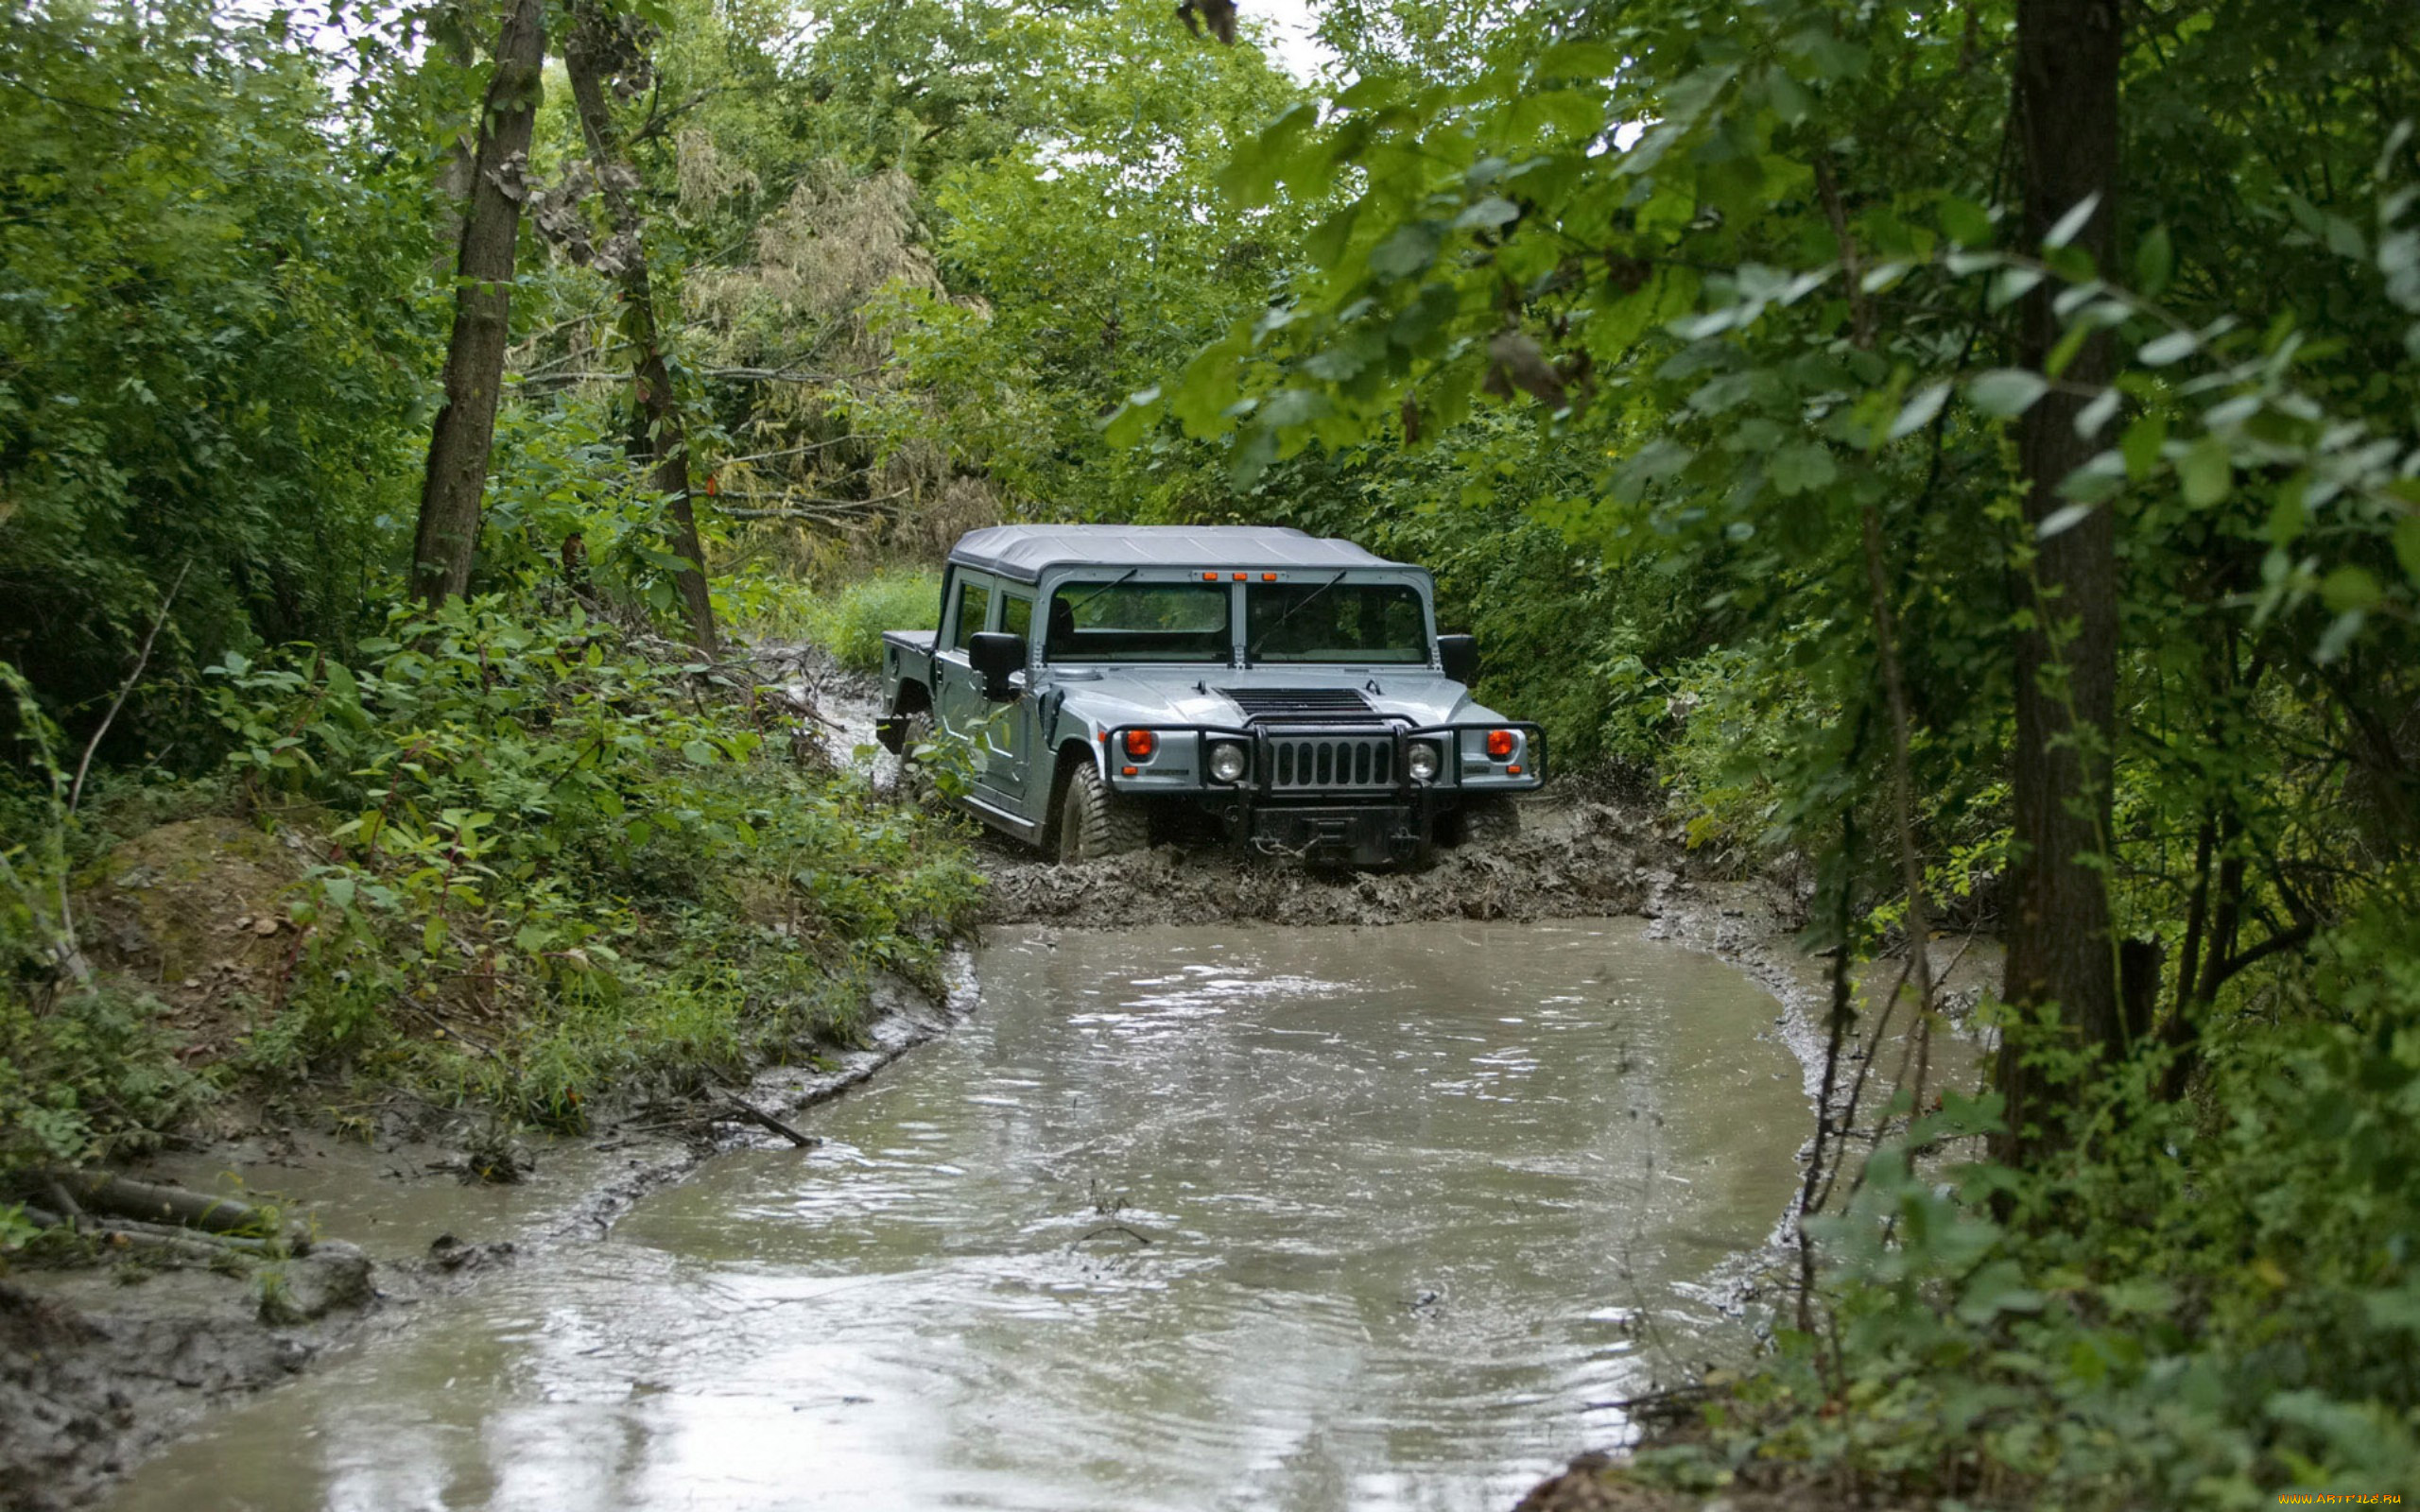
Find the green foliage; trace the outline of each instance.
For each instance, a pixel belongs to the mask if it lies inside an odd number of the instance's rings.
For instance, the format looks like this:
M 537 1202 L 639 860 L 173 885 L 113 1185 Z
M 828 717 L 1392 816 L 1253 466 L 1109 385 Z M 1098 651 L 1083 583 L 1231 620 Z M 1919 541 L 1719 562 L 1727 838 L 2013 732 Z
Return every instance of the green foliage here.
M 826 648 L 841 665 L 856 672 L 878 672 L 882 662 L 882 633 L 890 629 L 936 628 L 941 598 L 940 575 L 925 569 L 895 569 L 854 581 L 812 599 L 804 616 L 807 637 Z
M 876 806 L 860 782 L 775 763 L 749 691 L 704 681 L 702 668 L 657 662 L 625 648 L 611 628 L 576 611 L 558 620 L 513 614 L 493 599 L 398 614 L 355 666 L 302 646 L 264 664 L 232 656 L 216 668 L 216 710 L 235 741 L 230 765 L 267 800 L 304 799 L 328 814 L 329 859 L 316 867 L 293 913 L 308 945 L 279 1013 L 252 1040 L 254 1065 L 290 1071 L 340 1059 L 444 1086 L 544 1122 L 575 1125 L 601 1089 L 736 1069 L 805 1033 L 844 1027 L 873 971 L 930 978 L 942 941 L 964 920 L 976 885 L 953 849 L 933 846 L 916 816 Z
M 1847 1477 L 1914 1495 L 2057 1508 L 2273 1506 L 2277 1486 L 2366 1493 L 2409 1485 L 2420 1467 L 2411 1352 L 2420 1326 L 2420 972 L 2407 875 L 2390 880 L 2377 903 L 2325 940 L 2313 983 L 2272 982 L 2257 1011 L 2298 1010 L 2292 1030 L 2230 1035 L 2215 1054 L 2206 1114 L 2156 1098 L 2154 1064 L 2093 1088 L 2083 1118 L 2093 1129 L 2085 1155 L 2039 1171 L 1967 1166 L 1953 1191 L 1910 1160 L 1910 1147 L 1993 1126 L 1997 1101 L 1957 1098 L 1875 1157 L 1847 1210 L 1813 1226 L 1835 1268 L 1825 1295 L 1836 1322 L 1822 1337 L 1788 1336 L 1776 1360 L 1716 1410 L 1707 1445 L 1649 1456 L 1673 1479 Z M 2106 1071 L 2038 1036 L 2036 1057 L 2062 1075 L 2103 1078 Z
M 59 762 L 59 736 L 17 669 L 0 661 L 0 686 L 11 695 L 33 782 L 0 782 L 0 1178 L 21 1164 L 69 1162 L 145 1147 L 203 1096 L 203 1087 L 175 1059 L 176 1042 L 156 1022 L 161 1005 L 147 997 L 86 980 L 74 932 L 71 873 L 76 819 L 67 807 L 69 782 Z M 0 1247 L 7 1247 L 7 1215 L 0 1212 Z
M 54 713 L 78 715 L 125 676 L 170 583 L 189 567 L 153 669 L 182 671 L 251 635 L 340 637 L 395 537 L 380 517 L 409 512 L 431 333 L 415 301 L 431 246 L 413 163 L 390 169 L 335 125 L 339 109 L 285 13 L 253 22 L 201 5 L 99 9 L 38 3 L 0 14 L 0 653 L 24 668 Z

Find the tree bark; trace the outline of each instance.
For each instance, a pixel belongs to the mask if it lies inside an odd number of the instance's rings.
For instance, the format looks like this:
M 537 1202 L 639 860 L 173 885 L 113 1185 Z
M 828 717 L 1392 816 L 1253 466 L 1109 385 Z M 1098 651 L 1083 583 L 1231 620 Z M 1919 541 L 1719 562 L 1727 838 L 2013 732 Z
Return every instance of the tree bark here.
M 441 281 L 458 269 L 462 231 L 475 180 L 474 151 L 468 133 L 450 134 L 441 156 L 436 180 L 434 271 Z M 456 16 L 433 41 L 434 45 L 453 65 L 467 70 L 473 61 L 466 17 Z
M 2023 1008 L 2054 1005 L 2060 1021 L 2079 1043 L 2117 1054 L 2125 1044 L 2105 867 L 2111 845 L 2118 637 L 2116 532 L 2110 509 L 2099 507 L 2081 523 L 2038 543 L 2031 570 L 2018 574 L 2013 779 L 2014 908 L 2009 937 L 2003 997 Z M 2118 164 L 2121 35 L 2118 0 L 2018 0 L 2014 104 L 2025 167 L 2024 223 L 2030 250 L 2074 207 L 2097 196 L 2097 205 L 2074 242 L 2105 272 L 2113 267 Z M 2075 429 L 2076 414 L 2113 372 L 2109 336 L 2103 332 L 2086 341 L 2048 392 L 2021 418 L 2018 439 L 2027 524 L 2035 526 L 2065 504 L 2057 486 L 2097 449 Z M 2000 1143 L 2001 1158 L 2020 1162 L 2058 1134 L 2060 1092 L 2043 1085 L 2012 1046 L 2003 1049 L 1997 1072 L 2010 1132 Z M 2040 371 L 2062 333 L 2047 284 L 2025 301 L 2021 362 Z
M 528 152 L 543 85 L 544 0 L 514 0 L 500 27 L 493 74 L 483 101 L 468 210 L 459 243 L 456 314 L 444 372 L 444 401 L 433 428 L 414 549 L 414 589 L 433 606 L 466 591 L 474 558 L 509 331 L 510 301 Z
M 643 245 L 643 218 L 629 191 L 636 177 L 625 162 L 603 86 L 618 57 L 611 17 L 584 5 L 563 49 L 571 88 L 614 233 L 606 250 L 623 306 L 623 333 L 631 346 L 635 389 L 631 451 L 634 456 L 652 459 L 652 484 L 667 500 L 673 548 L 688 563 L 673 578 L 684 605 L 694 645 L 711 656 L 717 641 L 701 545 L 696 526 L 686 440 L 652 303 L 650 275 Z

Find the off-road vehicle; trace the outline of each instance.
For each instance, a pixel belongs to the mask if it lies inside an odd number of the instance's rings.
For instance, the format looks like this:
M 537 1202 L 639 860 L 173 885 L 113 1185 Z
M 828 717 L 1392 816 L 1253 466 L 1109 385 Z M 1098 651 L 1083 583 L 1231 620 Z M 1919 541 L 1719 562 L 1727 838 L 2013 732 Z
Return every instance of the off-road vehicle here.
M 948 556 L 938 630 L 890 630 L 884 635 L 884 709 L 877 738 L 892 752 L 966 751 L 958 802 L 987 824 L 1072 862 L 1142 847 L 1156 825 L 1192 813 L 1243 846 L 1334 866 L 1412 862 L 1435 844 L 1509 833 L 1517 822 L 1511 799 L 1544 781 L 1544 732 L 1475 703 L 1467 689 L 1478 657 L 1470 636 L 1438 634 L 1430 574 L 1344 542 L 1282 528 L 1013 524 L 968 533 Z

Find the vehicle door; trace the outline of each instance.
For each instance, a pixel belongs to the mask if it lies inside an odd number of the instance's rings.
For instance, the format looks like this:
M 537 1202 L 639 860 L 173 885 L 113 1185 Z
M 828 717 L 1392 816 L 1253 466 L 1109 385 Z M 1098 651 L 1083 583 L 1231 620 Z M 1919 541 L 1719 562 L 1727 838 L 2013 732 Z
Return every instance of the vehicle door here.
M 1027 648 L 1019 662 L 1028 668 L 1013 677 L 1021 696 L 1009 704 L 988 704 L 980 740 L 983 759 L 977 783 L 986 796 L 1023 816 L 1034 816 L 1028 812 L 1025 787 L 1037 732 L 1033 729 L 1038 700 L 1027 695 L 1031 662 L 1031 637 L 1035 602 L 1032 591 L 1004 581 L 996 585 L 993 596 L 996 603 L 996 630 L 1016 637 Z
M 942 730 L 977 750 L 983 725 L 994 707 L 983 697 L 980 680 L 972 664 L 969 649 L 974 635 L 988 628 L 995 596 L 990 576 L 959 569 L 953 573 L 942 624 L 935 647 L 935 718 Z

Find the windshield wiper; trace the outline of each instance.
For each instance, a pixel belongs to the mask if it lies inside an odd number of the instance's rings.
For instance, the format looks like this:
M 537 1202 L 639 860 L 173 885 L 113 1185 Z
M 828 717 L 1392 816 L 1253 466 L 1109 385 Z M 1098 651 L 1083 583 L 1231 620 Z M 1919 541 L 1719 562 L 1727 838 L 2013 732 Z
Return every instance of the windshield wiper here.
M 1144 568 L 1138 565 L 1083 596 L 1080 599 L 1068 600 L 1063 592 L 1061 597 L 1072 616 L 1077 610 L 1129 581 L 1138 575 Z
M 1340 571 L 1310 593 L 1299 599 L 1280 615 L 1277 620 L 1248 643 L 1246 648 L 1247 663 L 1255 659 L 1268 639 L 1303 610 L 1347 576 L 1344 571 Z

